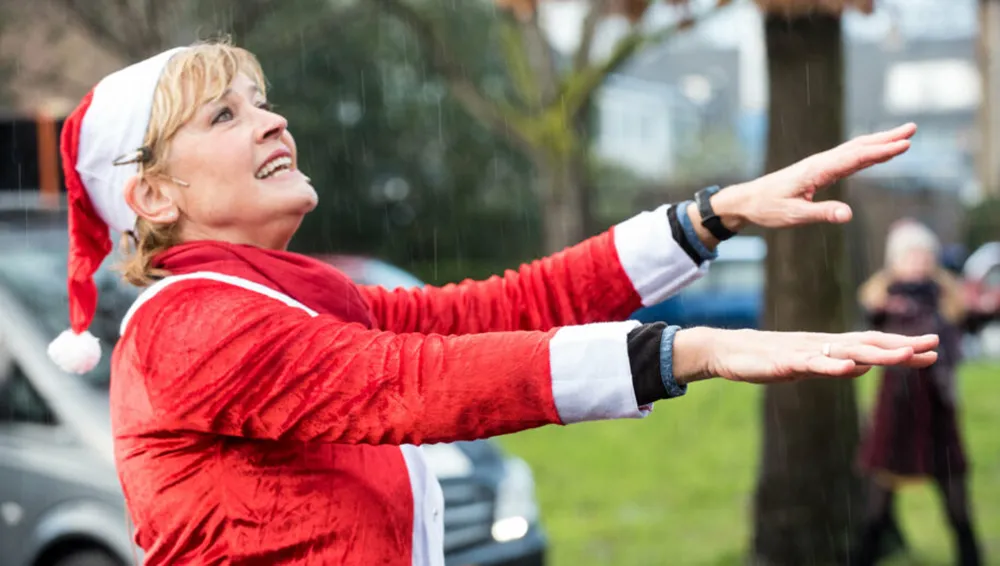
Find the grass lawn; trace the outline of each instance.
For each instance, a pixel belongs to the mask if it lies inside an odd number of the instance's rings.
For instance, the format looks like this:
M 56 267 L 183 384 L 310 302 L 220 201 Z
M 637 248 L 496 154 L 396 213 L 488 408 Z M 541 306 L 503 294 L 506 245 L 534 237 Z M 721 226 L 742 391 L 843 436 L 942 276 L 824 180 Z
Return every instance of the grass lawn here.
M 742 565 L 752 530 L 750 506 L 758 460 L 760 387 L 716 381 L 694 384 L 684 399 L 661 403 L 646 420 L 591 423 L 562 428 L 550 427 L 502 437 L 503 446 L 526 459 L 535 471 L 544 524 L 551 541 L 551 565 L 566 566 L 664 564 L 673 565 Z M 972 494 L 977 526 L 988 564 L 1000 561 L 1000 366 L 972 363 L 964 367 L 960 377 L 965 438 L 973 466 Z M 937 494 L 930 484 L 920 484 L 901 491 L 898 510 L 911 550 L 910 556 L 892 562 L 892 566 L 952 565 L 952 541 Z M 857 381 L 864 409 L 868 409 L 877 384 L 875 373 Z

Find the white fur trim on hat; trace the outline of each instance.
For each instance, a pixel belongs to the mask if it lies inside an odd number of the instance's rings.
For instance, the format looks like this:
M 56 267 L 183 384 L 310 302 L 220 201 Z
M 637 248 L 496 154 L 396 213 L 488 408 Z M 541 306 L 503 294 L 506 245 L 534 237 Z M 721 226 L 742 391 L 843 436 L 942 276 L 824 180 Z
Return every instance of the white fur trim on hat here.
M 99 340 L 87 330 L 79 335 L 70 330 L 65 330 L 48 347 L 49 356 L 63 371 L 80 374 L 87 373 L 96 367 L 101 357 L 101 348 Z
M 78 159 L 75 165 L 92 203 L 104 222 L 114 231 L 123 232 L 133 229 L 137 217 L 124 200 L 124 186 L 127 180 L 138 172 L 138 164 L 112 165 L 115 160 L 125 154 L 136 151 L 143 143 L 150 118 L 155 90 L 163 70 L 171 57 L 188 48 L 180 47 L 169 50 L 108 75 L 95 87 L 92 100 L 81 124 Z

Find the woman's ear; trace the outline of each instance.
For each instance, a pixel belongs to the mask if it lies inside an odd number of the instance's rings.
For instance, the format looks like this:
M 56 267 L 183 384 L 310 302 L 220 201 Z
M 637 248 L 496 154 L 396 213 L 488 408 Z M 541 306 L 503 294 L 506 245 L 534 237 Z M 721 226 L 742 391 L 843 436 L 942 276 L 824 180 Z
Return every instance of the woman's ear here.
M 140 217 L 154 224 L 169 224 L 177 221 L 179 214 L 179 210 L 174 200 L 158 184 L 140 176 L 136 175 L 129 178 L 125 186 L 125 199 L 129 207 Z

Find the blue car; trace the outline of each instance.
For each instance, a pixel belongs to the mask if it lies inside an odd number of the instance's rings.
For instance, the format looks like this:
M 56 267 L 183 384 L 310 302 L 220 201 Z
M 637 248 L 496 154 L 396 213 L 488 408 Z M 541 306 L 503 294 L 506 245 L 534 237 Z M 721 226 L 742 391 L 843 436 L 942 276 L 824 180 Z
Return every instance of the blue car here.
M 705 276 L 666 301 L 639 310 L 631 317 L 642 322 L 665 322 L 683 327 L 706 326 L 721 328 L 760 328 L 764 293 L 766 244 L 762 237 L 751 236 L 737 236 L 720 244 L 718 248 L 718 258 L 713 262 Z

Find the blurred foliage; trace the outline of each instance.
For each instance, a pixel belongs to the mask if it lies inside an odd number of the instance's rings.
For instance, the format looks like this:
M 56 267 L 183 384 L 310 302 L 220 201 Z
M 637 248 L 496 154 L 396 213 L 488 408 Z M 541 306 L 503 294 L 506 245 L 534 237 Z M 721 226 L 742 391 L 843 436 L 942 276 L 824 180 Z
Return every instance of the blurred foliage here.
M 739 176 L 742 164 L 746 162 L 746 156 L 737 134 L 733 129 L 712 128 L 702 132 L 694 139 L 679 146 L 680 151 L 676 157 L 677 169 L 672 176 L 674 182 L 695 182 L 718 176 Z
M 426 63 L 403 24 L 353 3 L 333 4 L 320 0 L 295 0 L 264 17 L 242 42 L 259 57 L 270 82 L 270 98 L 287 118 L 298 145 L 302 169 L 310 176 L 320 195 L 320 207 L 307 217 L 292 246 L 303 252 L 337 251 L 375 254 L 402 265 L 445 258 L 524 258 L 537 252 L 538 216 L 525 161 L 459 108 L 439 79 L 428 73 Z M 470 4 L 459 11 L 431 2 L 427 7 L 440 6 L 432 15 L 476 64 L 464 70 L 482 84 L 505 88 L 497 59 L 492 55 L 489 34 L 472 32 L 491 28 L 492 8 Z
M 965 238 L 965 244 L 971 252 L 986 242 L 995 241 L 1000 241 L 1000 197 L 993 196 L 984 200 L 969 209 L 967 213 L 965 227 L 966 231 Z
M 643 193 L 651 188 L 650 182 L 623 165 L 596 157 L 592 155 L 588 163 L 590 177 L 594 192 L 593 204 L 596 225 L 604 229 L 611 223 L 623 220 L 636 213 L 635 202 Z

